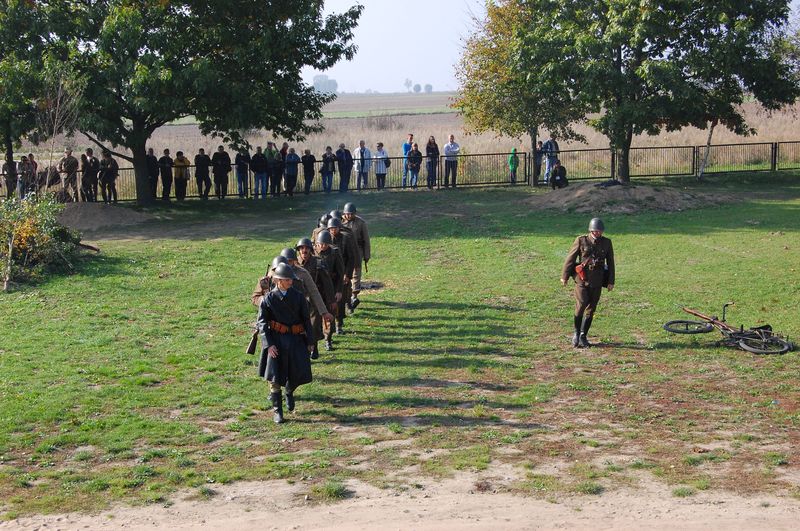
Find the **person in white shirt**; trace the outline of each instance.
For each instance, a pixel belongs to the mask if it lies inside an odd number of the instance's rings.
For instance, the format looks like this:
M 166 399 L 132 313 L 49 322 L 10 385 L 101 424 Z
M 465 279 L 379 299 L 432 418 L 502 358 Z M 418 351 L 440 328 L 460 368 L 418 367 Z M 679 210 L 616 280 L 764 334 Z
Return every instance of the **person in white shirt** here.
M 450 134 L 447 142 L 444 146 L 445 165 L 444 182 L 444 187 L 448 187 L 450 174 L 452 173 L 452 185 L 454 189 L 456 186 L 456 179 L 458 162 L 457 157 L 460 151 L 460 146 L 454 140 L 454 135 Z
M 386 176 L 388 169 L 387 161 L 390 159 L 388 153 L 384 150 L 384 146 L 382 142 L 378 142 L 376 145 L 376 150 L 373 157 L 376 177 L 376 185 L 379 190 L 385 187 Z
M 355 154 L 355 160 L 357 175 L 357 190 L 361 191 L 363 182 L 363 188 L 367 190 L 368 184 L 368 176 L 372 163 L 372 155 L 370 150 L 365 145 L 365 141 L 361 140 L 359 143 L 359 148 Z

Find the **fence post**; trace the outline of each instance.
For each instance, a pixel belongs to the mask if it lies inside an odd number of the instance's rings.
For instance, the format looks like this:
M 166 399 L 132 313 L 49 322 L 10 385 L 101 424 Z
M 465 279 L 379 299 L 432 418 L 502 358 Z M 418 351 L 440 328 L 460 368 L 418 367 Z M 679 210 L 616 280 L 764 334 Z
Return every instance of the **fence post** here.
M 610 150 L 611 160 L 610 170 L 612 180 L 616 180 L 616 151 L 613 149 Z
M 523 152 L 524 163 L 525 173 L 525 177 L 526 183 L 530 186 L 531 182 L 530 177 L 530 172 L 528 154 L 527 152 Z
M 777 170 L 778 158 L 778 143 L 773 141 L 771 148 L 771 171 L 774 172 Z
M 698 151 L 697 146 L 692 146 L 692 160 L 691 164 L 692 172 L 692 176 L 697 176 L 698 167 L 697 165 L 697 161 Z

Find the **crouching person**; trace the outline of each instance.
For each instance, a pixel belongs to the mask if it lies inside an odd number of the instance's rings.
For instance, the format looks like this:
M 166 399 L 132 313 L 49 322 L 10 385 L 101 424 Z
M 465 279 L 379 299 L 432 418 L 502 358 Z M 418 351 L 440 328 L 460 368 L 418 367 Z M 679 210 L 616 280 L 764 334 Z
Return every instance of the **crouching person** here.
M 258 328 L 262 336 L 262 351 L 258 374 L 270 382 L 270 399 L 274 412 L 274 423 L 284 422 L 282 404 L 281 387 L 285 387 L 287 409 L 291 412 L 295 408 L 294 392 L 298 386 L 312 382 L 311 364 L 308 356 L 314 345 L 313 330 L 310 323 L 309 309 L 303 294 L 291 286 L 295 277 L 291 267 L 287 264 L 279 263 L 271 276 L 276 286 L 261 300 L 258 319 Z

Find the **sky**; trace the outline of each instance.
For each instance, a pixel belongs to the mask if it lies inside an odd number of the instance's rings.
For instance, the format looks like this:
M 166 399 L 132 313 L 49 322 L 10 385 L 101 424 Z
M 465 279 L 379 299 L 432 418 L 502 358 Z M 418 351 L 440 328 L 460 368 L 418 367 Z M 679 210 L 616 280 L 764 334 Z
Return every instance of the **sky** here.
M 464 39 L 471 34 L 474 27 L 474 17 L 483 18 L 485 13 L 485 0 L 325 0 L 325 12 L 342 12 L 360 2 L 365 8 L 354 34 L 358 52 L 352 61 L 342 61 L 323 73 L 308 68 L 303 71 L 303 79 L 311 85 L 314 75 L 322 73 L 336 80 L 340 92 L 364 92 L 368 89 L 385 93 L 407 91 L 403 83 L 407 78 L 420 85 L 431 84 L 434 91 L 452 91 L 458 88 L 454 74 L 461 52 Z M 791 0 L 795 18 L 800 16 L 800 0 Z
M 365 7 L 354 34 L 358 52 L 352 61 L 342 61 L 323 73 L 336 80 L 340 92 L 363 92 L 369 89 L 385 93 L 394 92 L 405 92 L 404 82 L 407 78 L 420 85 L 431 84 L 435 91 L 457 90 L 457 83 L 454 76 L 455 66 L 461 54 L 462 42 L 472 31 L 474 14 L 482 18 L 485 12 L 483 0 L 325 0 L 325 12 L 342 12 L 359 2 Z M 318 71 L 306 68 L 302 73 L 305 81 L 310 84 Z

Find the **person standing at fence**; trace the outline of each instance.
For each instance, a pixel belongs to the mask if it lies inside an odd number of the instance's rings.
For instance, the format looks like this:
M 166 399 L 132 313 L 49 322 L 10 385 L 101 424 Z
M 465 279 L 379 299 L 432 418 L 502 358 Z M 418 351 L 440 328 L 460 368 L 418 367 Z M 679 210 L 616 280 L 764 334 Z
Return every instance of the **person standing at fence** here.
M 407 163 L 410 176 L 410 181 L 409 183 L 412 189 L 416 190 L 417 188 L 419 174 L 423 160 L 423 156 L 418 148 L 418 144 L 414 141 L 411 151 L 408 152 L 407 157 Z
M 511 184 L 516 184 L 517 178 L 517 172 L 519 165 L 519 159 L 516 148 L 512 148 L 512 152 L 508 159 L 508 165 L 510 173 L 510 180 Z
M 162 187 L 162 199 L 165 201 L 169 201 L 173 182 L 173 170 L 174 162 L 170 154 L 169 149 L 164 149 L 162 157 L 158 160 L 161 177 Z
M 177 151 L 174 162 L 175 174 L 174 172 L 176 200 L 183 201 L 186 196 L 189 177 L 189 166 L 192 164 L 182 151 Z
M 576 284 L 574 294 L 576 301 L 573 323 L 574 330 L 572 346 L 583 348 L 589 347 L 588 335 L 603 287 L 607 287 L 608 291 L 613 291 L 615 280 L 615 264 L 613 248 L 611 240 L 603 236 L 605 228 L 601 218 L 592 218 L 589 224 L 588 234 L 576 238 L 565 260 L 561 275 L 561 284 L 566 287 L 568 279 L 574 277 Z
M 434 136 L 430 136 L 426 148 L 427 186 L 429 190 L 432 190 L 436 184 L 437 176 L 437 172 L 440 153 L 438 145 L 435 140 Z
M 209 170 L 212 164 L 211 159 L 205 152 L 204 148 L 200 148 L 197 155 L 194 157 L 195 173 L 195 178 L 199 197 L 204 200 L 208 200 L 211 186 L 211 180 Z
M 558 159 L 559 155 L 559 146 L 552 133 L 551 133 L 549 138 L 543 145 L 542 150 L 545 157 L 545 182 L 549 183 L 551 171 L 553 166 Z
M 226 199 L 229 174 L 232 168 L 230 155 L 225 151 L 224 146 L 220 145 L 212 158 L 212 163 L 214 178 L 214 184 L 216 197 L 221 200 Z
M 268 164 L 268 172 L 269 188 L 271 197 L 278 197 L 280 190 L 280 184 L 282 176 L 281 171 L 282 164 L 280 152 L 277 150 L 277 146 L 272 142 L 268 142 L 266 153 L 266 157 Z
M 268 167 L 267 159 L 262 150 L 262 146 L 257 146 L 255 154 L 251 157 L 250 166 L 254 174 L 254 178 L 255 180 L 253 194 L 254 199 L 258 199 L 260 193 L 262 199 L 266 199 L 267 195 Z
M 357 182 L 357 189 L 359 192 L 362 188 L 366 190 L 368 187 L 368 177 L 372 164 L 372 155 L 370 150 L 366 147 L 364 139 L 359 142 L 359 148 L 357 152 L 356 162 Z
M 30 163 L 27 156 L 23 155 L 19 164 L 18 165 L 17 194 L 20 199 L 24 199 L 27 194 L 33 179 L 33 167 Z
M 336 153 L 336 155 L 340 180 L 339 193 L 345 193 L 349 190 L 349 185 L 354 163 L 353 157 L 350 150 L 346 149 L 345 144 L 341 143 Z
M 82 174 L 82 192 L 85 201 L 93 202 L 97 202 L 98 188 L 98 178 L 100 166 L 100 162 L 93 154 L 93 150 L 89 147 L 81 158 L 82 164 L 81 170 Z
M 249 181 L 249 167 L 251 163 L 251 158 L 249 152 L 243 148 L 236 154 L 235 163 L 239 198 L 244 198 L 248 195 Z
M 387 170 L 391 162 L 382 142 L 378 142 L 376 145 L 376 151 L 374 155 L 374 162 L 376 178 L 376 186 L 379 191 L 385 187 Z
M 295 148 L 289 148 L 286 156 L 284 173 L 285 173 L 284 183 L 286 191 L 286 193 L 289 197 L 293 197 L 294 190 L 297 184 L 299 169 L 299 165 L 301 162 L 301 158 L 296 153 Z
M 333 152 L 331 146 L 327 146 L 325 152 L 322 157 L 322 166 L 320 170 L 322 181 L 323 191 L 326 193 L 330 193 L 332 189 L 333 175 L 336 168 L 337 157 Z
M 452 174 L 452 185 L 454 189 L 456 186 L 456 180 L 458 164 L 458 160 L 457 158 L 460 152 L 460 145 L 454 141 L 454 135 L 450 134 L 448 139 L 448 143 L 444 147 L 445 164 L 444 187 L 448 187 L 450 184 L 450 177 Z
M 408 165 L 408 161 L 407 157 L 413 146 L 413 140 L 414 136 L 412 133 L 408 133 L 406 142 L 402 145 L 403 159 L 402 187 L 405 188 L 407 184 L 407 178 L 409 170 Z
M 77 174 L 79 167 L 79 161 L 72 154 L 72 150 L 68 149 L 65 149 L 65 154 L 58 164 L 58 170 L 64 178 L 64 192 L 68 195 L 70 195 L 69 188 L 73 189 L 71 196 L 76 203 L 79 199 L 77 180 Z
M 286 142 L 284 142 L 279 152 L 280 153 L 279 176 L 279 184 L 282 183 L 283 188 L 284 192 L 286 188 L 285 181 L 286 162 L 289 150 L 289 144 Z M 280 193 L 280 186 L 279 188 L 279 195 Z
M 536 149 L 534 150 L 533 165 L 533 185 L 538 187 L 541 174 L 541 168 L 543 156 L 543 145 L 542 141 L 537 141 Z
M 159 160 L 154 154 L 154 148 L 148 148 L 146 157 L 146 161 L 149 185 L 152 199 L 157 199 L 157 193 L 159 174 Z
M 310 149 L 305 149 L 304 154 L 301 158 L 301 162 L 303 167 L 304 181 L 304 194 L 309 195 L 315 174 L 316 168 L 315 169 L 316 161 L 316 157 L 312 154 Z
M 119 168 L 118 164 L 109 151 L 104 151 L 100 163 L 99 180 L 103 199 L 106 204 L 112 202 L 116 204 L 118 199 L 117 195 L 116 182 L 119 172 Z

